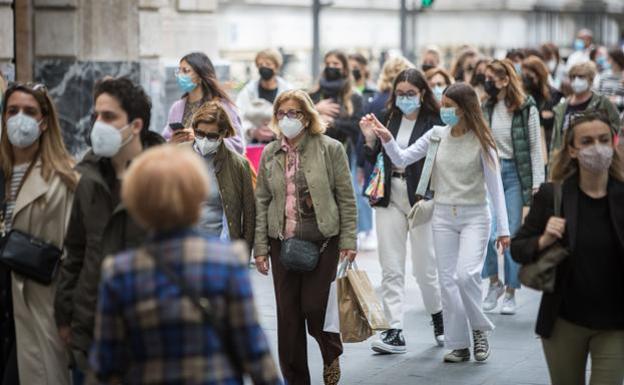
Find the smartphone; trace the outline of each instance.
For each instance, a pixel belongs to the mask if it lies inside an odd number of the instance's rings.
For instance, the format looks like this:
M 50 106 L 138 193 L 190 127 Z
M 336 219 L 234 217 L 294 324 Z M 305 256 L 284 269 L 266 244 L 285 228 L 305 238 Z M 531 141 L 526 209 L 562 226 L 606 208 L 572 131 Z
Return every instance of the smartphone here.
M 179 130 L 184 129 L 184 125 L 183 124 L 179 122 L 174 122 L 176 123 L 170 123 L 169 126 L 171 130 L 175 132 L 175 131 Z

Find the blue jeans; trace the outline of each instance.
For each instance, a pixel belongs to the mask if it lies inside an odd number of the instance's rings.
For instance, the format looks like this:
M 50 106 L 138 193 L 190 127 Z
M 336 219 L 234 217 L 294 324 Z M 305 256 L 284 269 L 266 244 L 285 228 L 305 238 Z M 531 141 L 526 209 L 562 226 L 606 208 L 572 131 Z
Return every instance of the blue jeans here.
M 358 217 L 358 225 L 357 229 L 358 233 L 363 232 L 369 232 L 373 229 L 372 218 L 373 213 L 367 198 L 363 196 L 363 186 L 358 183 L 357 172 L 357 156 L 352 152 L 350 163 L 352 180 L 353 185 L 356 198 Z
M 522 189 L 514 161 L 501 159 L 501 174 L 509 225 L 509 229 L 512 237 L 518 231 L 521 225 L 523 204 Z M 496 217 L 491 198 L 490 199 L 490 209 L 492 213 L 492 223 L 484 268 L 482 272 L 482 277 L 487 278 L 493 276 L 498 275 L 498 255 L 496 249 Z M 510 288 L 517 289 L 521 286 L 518 278 L 519 264 L 512 260 L 510 251 L 508 248 L 504 253 L 504 270 L 505 286 Z

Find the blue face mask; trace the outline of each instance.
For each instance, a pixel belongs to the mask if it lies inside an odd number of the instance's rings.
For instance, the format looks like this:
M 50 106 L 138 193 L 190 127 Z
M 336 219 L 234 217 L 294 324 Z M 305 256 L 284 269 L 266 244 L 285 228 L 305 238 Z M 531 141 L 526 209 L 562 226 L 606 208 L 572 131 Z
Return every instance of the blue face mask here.
M 182 92 L 187 93 L 188 93 L 194 90 L 197 86 L 192 80 L 191 76 L 189 75 L 185 75 L 180 74 L 176 75 L 176 77 L 177 82 L 178 86 Z
M 602 56 L 600 56 L 596 58 L 596 63 L 599 67 L 601 69 L 605 70 L 610 69 L 610 65 L 606 57 Z
M 581 39 L 575 39 L 574 44 L 574 50 L 579 51 L 581 51 L 585 49 L 585 42 Z
M 522 72 L 522 68 L 521 63 L 514 63 L 514 68 L 517 74 L 521 74 Z
M 440 102 L 442 98 L 445 87 L 439 86 L 435 86 L 432 91 L 437 101 Z
M 444 107 L 440 108 L 440 117 L 444 124 L 451 126 L 451 127 L 456 125 L 459 121 L 459 117 L 456 115 L 456 111 L 455 107 Z
M 420 107 L 420 99 L 416 96 L 397 96 L 395 103 L 396 107 L 397 107 L 401 110 L 403 114 L 410 114 L 419 109 Z

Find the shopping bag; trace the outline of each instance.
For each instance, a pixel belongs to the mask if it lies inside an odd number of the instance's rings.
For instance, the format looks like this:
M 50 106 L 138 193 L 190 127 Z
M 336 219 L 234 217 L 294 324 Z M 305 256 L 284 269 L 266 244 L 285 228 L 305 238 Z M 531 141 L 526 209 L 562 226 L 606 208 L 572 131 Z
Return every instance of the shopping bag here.
M 377 157 L 373 171 L 370 177 L 367 185 L 364 191 L 364 195 L 368 197 L 370 204 L 372 205 L 378 202 L 384 198 L 385 192 L 384 184 L 385 182 L 385 174 L 383 153 L 381 151 Z
M 336 283 L 338 295 L 338 299 L 340 322 L 340 332 L 343 343 L 354 343 L 364 341 L 373 335 L 373 331 L 358 304 L 358 300 L 346 275 L 336 279 Z
M 386 318 L 381 304 L 377 297 L 366 272 L 362 270 L 357 270 L 357 266 L 354 261 L 349 267 L 346 272 L 348 280 L 358 302 L 359 307 L 363 313 L 369 325 L 372 330 L 386 330 L 390 328 L 390 326 Z
M 337 283 L 335 279 L 330 286 L 330 290 L 327 304 L 323 331 L 333 333 L 340 333 L 340 321 L 338 301 L 338 296 Z M 349 261 L 345 260 L 338 265 L 336 278 L 344 276 Z

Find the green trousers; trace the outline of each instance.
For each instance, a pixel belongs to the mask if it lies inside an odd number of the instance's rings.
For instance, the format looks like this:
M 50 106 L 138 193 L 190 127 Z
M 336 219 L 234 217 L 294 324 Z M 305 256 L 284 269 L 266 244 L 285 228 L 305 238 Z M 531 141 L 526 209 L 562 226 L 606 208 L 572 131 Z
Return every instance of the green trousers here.
M 548 338 L 543 338 L 542 343 L 544 352 L 549 370 L 552 385 L 585 385 L 587 360 L 588 356 L 591 357 L 591 366 L 590 385 L 622 385 L 624 381 L 624 330 L 599 330 L 589 329 L 572 323 L 561 318 L 557 318 L 552 335 Z

